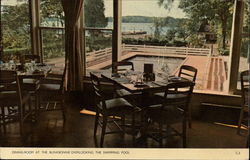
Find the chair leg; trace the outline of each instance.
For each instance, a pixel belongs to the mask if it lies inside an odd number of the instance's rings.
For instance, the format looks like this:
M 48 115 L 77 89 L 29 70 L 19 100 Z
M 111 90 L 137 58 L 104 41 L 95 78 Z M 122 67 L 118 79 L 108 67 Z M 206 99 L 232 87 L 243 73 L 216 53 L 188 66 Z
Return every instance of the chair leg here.
M 104 138 L 106 130 L 107 120 L 108 117 L 105 115 L 103 115 L 103 123 L 101 136 L 100 147 L 103 147 Z
M 243 118 L 244 113 L 243 106 L 240 112 L 240 115 L 238 123 L 237 132 L 237 134 L 240 134 L 241 126 L 241 125 Z
M 135 112 L 133 112 L 132 115 L 132 143 L 134 147 L 135 145 L 135 138 L 136 134 L 135 127 Z
M 40 110 L 41 108 L 41 95 L 38 91 L 37 98 L 38 104 L 37 109 Z
M 192 119 L 190 111 L 188 113 L 188 124 L 189 128 L 192 128 Z
M 97 127 L 98 127 L 99 115 L 99 110 L 97 108 L 95 119 L 94 133 L 94 137 L 96 137 Z
M 122 131 L 122 135 L 124 138 L 125 134 L 125 115 L 124 113 L 121 117 L 121 121 Z
M 186 148 L 186 136 L 187 132 L 186 134 L 187 127 L 186 124 L 187 126 L 186 119 L 183 120 L 182 128 L 182 132 L 183 144 L 183 148 Z
M 62 114 L 63 116 L 63 121 L 65 122 L 66 121 L 66 117 L 65 110 L 64 100 L 61 100 L 60 104 L 61 103 Z
M 159 135 L 160 139 L 159 141 L 159 145 L 162 149 L 163 145 L 163 124 L 161 123 L 159 123 Z
M 39 101 L 39 97 L 35 92 L 35 107 L 34 105 L 35 109 L 34 110 L 35 114 L 34 112 L 35 118 L 36 121 L 38 117 L 38 113 Z
M 24 105 L 20 105 L 18 111 L 19 109 L 18 113 L 19 111 L 19 120 L 20 130 L 19 128 L 20 132 L 22 138 L 23 135 L 23 114 L 24 110 L 23 110 L 25 106 Z
M 6 131 L 6 127 L 5 114 L 5 108 L 3 105 L 1 108 L 2 119 L 2 123 L 4 134 Z

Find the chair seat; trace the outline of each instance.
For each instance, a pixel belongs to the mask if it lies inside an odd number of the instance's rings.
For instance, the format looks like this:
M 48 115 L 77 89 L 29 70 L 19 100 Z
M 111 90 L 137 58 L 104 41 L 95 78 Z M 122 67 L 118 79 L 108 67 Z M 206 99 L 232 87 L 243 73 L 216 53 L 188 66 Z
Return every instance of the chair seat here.
M 108 100 L 105 101 L 106 105 L 106 113 L 103 114 L 112 115 L 118 115 L 131 112 L 131 111 L 135 111 L 136 109 L 139 110 L 139 109 L 131 105 L 129 102 L 122 98 L 117 98 Z M 101 104 L 100 104 L 98 106 L 102 111 L 103 109 Z
M 0 95 L 0 104 L 6 105 L 7 106 L 11 106 L 18 105 L 20 104 L 19 100 L 20 102 L 18 95 L 15 91 L 4 91 L 6 92 L 1 92 Z M 29 100 L 30 96 L 30 94 L 25 92 L 26 93 L 22 93 L 23 97 L 22 98 L 22 102 L 25 103 Z
M 117 95 L 121 97 L 130 95 L 132 94 L 128 91 L 124 89 L 117 89 L 116 92 Z
M 167 98 L 173 99 L 174 98 L 182 98 L 186 96 L 185 94 L 181 94 L 175 95 L 177 94 L 171 94 L 171 93 L 167 95 Z M 157 96 L 164 97 L 164 94 L 166 93 L 161 92 L 160 93 L 156 93 L 153 95 Z
M 26 78 L 22 80 L 24 81 L 23 82 L 22 86 L 24 90 L 33 91 L 35 91 L 39 89 L 40 84 L 40 80 L 36 79 L 31 79 Z
M 160 122 L 166 124 L 173 124 L 181 122 L 183 119 L 183 115 L 182 113 L 177 107 L 173 106 L 167 106 L 162 109 L 161 110 L 160 105 L 154 105 L 156 106 L 151 106 L 151 107 L 147 109 L 147 114 L 148 118 L 149 118 L 155 122 L 160 123 Z
M 60 89 L 60 84 L 40 84 L 40 86 L 39 90 L 42 91 L 59 91 Z

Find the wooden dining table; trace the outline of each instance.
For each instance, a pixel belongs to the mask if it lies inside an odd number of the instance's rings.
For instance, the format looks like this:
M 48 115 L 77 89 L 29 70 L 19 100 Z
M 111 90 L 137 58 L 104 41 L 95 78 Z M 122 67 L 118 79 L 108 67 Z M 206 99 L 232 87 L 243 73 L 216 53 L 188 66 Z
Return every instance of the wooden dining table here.
M 52 70 L 52 66 L 47 64 L 36 63 L 35 65 L 34 63 L 34 68 L 31 70 L 24 69 L 20 70 L 16 66 L 17 77 L 18 75 L 19 81 L 22 87 L 26 90 L 31 91 L 35 91 L 39 89 L 40 85 L 40 79 L 46 78 L 51 71 Z M 3 67 L 2 66 L 4 65 L 1 65 L 0 68 L 0 70 L 12 70 L 14 69 Z
M 47 77 L 47 76 L 50 72 L 52 68 L 51 66 L 47 65 L 43 64 L 45 65 L 38 65 L 36 66 L 36 70 L 26 71 L 17 71 L 18 76 L 21 78 L 35 78 L 33 79 L 39 78 L 43 78 Z
M 114 74 L 110 72 L 105 72 L 101 74 L 101 77 L 107 81 L 113 83 L 116 89 L 117 88 L 124 89 L 132 94 L 130 95 L 132 96 L 125 96 L 125 98 L 138 107 L 146 109 L 148 106 L 157 104 L 160 102 L 156 99 L 152 99 L 151 96 L 152 96 L 156 93 L 163 93 L 163 95 L 168 84 L 178 82 L 184 81 L 188 81 L 190 80 L 181 77 L 173 76 L 162 76 L 161 74 L 157 74 L 155 75 L 155 79 L 154 81 L 150 81 L 136 82 L 136 76 L 142 73 L 135 72 L 130 75 L 123 75 Z
M 108 81 L 113 83 L 121 88 L 126 90 L 132 93 L 137 93 L 139 92 L 144 94 L 147 93 L 151 93 L 163 91 L 166 86 L 170 83 L 178 82 L 183 81 L 188 81 L 187 79 L 179 77 L 174 76 L 164 77 L 160 76 L 156 74 L 155 79 L 154 81 L 148 81 L 136 82 L 135 78 L 131 78 L 134 76 L 137 76 L 138 73 L 136 72 L 129 76 L 125 75 L 112 74 L 111 72 L 106 72 L 101 74 L 102 75 L 100 76 Z
M 136 77 L 138 73 L 136 72 L 131 75 L 123 75 L 113 74 L 110 72 L 105 72 L 101 74 L 101 77 L 107 81 L 112 82 L 113 84 L 118 86 L 119 88 L 124 89 L 130 92 L 132 96 L 128 96 L 130 102 L 132 100 L 133 105 L 135 105 L 140 108 L 142 109 L 140 114 L 141 120 L 141 125 L 137 128 L 139 136 L 136 136 L 139 141 L 144 141 L 146 136 L 146 130 L 148 129 L 144 128 L 144 127 L 147 122 L 145 118 L 145 114 L 148 107 L 156 102 L 157 104 L 157 101 L 153 102 L 151 102 L 155 100 L 149 97 L 155 93 L 162 92 L 164 92 L 166 87 L 168 84 L 183 81 L 190 81 L 184 78 L 173 76 L 167 76 L 167 77 L 160 75 L 156 74 L 155 76 L 155 80 L 153 81 L 143 81 L 141 84 L 141 81 L 138 85 L 133 77 L 134 76 Z
M 20 70 L 16 69 L 17 74 L 20 79 L 28 78 L 32 78 L 36 79 L 43 78 L 47 77 L 47 76 L 50 72 L 52 70 L 52 66 L 50 65 L 44 64 L 40 64 L 40 63 L 38 64 L 33 64 L 35 65 L 35 69 L 31 70 Z M 0 70 L 14 70 L 10 68 L 9 69 L 1 66 L 0 66 Z

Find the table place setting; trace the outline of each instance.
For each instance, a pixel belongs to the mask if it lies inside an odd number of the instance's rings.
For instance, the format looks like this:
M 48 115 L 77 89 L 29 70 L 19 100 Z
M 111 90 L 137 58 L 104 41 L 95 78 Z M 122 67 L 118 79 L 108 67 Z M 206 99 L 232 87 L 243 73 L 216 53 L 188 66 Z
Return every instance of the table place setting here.
M 0 65 L 0 70 L 9 70 L 16 71 L 18 75 L 18 76 L 25 77 L 42 77 L 46 76 L 46 74 L 50 72 L 51 68 L 51 66 L 43 63 L 37 63 L 34 61 L 29 62 L 31 63 L 16 63 L 12 60 L 8 61 L 10 62 L 4 63 L 2 62 Z

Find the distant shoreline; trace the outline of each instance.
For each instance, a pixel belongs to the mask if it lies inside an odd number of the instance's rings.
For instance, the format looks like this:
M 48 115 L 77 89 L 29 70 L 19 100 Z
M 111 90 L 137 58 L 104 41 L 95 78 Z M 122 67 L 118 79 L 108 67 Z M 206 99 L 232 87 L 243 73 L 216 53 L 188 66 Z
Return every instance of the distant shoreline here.
M 186 18 L 180 18 L 168 17 L 170 16 L 166 17 L 157 17 L 141 16 L 122 16 L 122 23 L 154 23 L 156 19 L 162 21 L 167 21 L 165 22 L 172 21 L 177 21 L 185 19 Z M 107 17 L 108 21 L 109 22 L 113 22 L 113 17 Z

